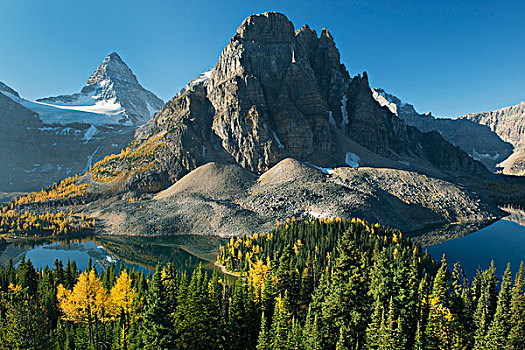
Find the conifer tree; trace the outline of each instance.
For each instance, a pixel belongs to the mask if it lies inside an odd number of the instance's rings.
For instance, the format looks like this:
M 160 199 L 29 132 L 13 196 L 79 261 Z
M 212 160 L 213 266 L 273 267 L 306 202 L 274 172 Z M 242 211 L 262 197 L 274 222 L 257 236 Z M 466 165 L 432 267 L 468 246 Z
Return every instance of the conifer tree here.
M 286 290 L 283 297 L 279 296 L 276 301 L 274 316 L 273 316 L 271 328 L 271 342 L 273 350 L 287 350 L 287 342 L 289 333 L 291 330 L 291 325 L 292 315 L 288 298 Z
M 261 326 L 256 348 L 258 350 L 271 350 L 271 344 L 265 313 L 261 313 Z
M 509 323 L 511 315 L 510 314 L 510 306 L 512 283 L 512 277 L 510 265 L 509 263 L 502 279 L 500 290 L 498 297 L 496 312 L 488 330 L 485 341 L 486 347 L 487 350 L 493 350 L 504 349 L 506 345 L 506 341 L 510 330 Z
M 162 282 L 160 266 L 157 266 L 156 270 L 148 286 L 148 290 L 146 294 L 144 309 L 142 314 L 143 318 L 141 326 L 142 341 L 145 349 L 168 349 L 173 348 L 173 327 L 169 316 L 166 312 L 167 309 L 165 288 Z
M 508 336 L 507 347 L 509 349 L 516 350 L 525 348 L 525 301 L 524 278 L 524 265 L 522 261 L 512 289 L 512 295 L 510 303 L 510 312 L 511 316 L 510 321 L 510 332 Z

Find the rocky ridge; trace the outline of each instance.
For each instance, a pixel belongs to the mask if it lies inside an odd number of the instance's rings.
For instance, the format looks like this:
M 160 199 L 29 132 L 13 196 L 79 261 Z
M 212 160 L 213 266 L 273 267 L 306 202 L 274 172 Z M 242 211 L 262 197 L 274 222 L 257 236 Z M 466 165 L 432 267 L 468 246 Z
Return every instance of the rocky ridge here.
M 468 114 L 457 118 L 436 118 L 429 113 L 423 114 L 417 113 L 413 106 L 386 92 L 380 88 L 373 88 L 373 95 L 376 100 L 408 124 L 416 127 L 423 132 L 428 132 L 434 130 L 438 131 L 443 137 L 469 154 L 472 158 L 481 162 L 491 171 L 514 175 L 525 175 L 525 139 L 523 133 L 523 123 L 525 119 L 525 101 L 515 106 L 507 107 L 489 112 Z
M 457 119 L 476 123 L 483 126 L 487 127 L 504 141 L 512 145 L 514 149 L 511 155 L 500 163 L 504 173 L 516 175 L 525 175 L 525 101 L 516 105 L 499 109 L 492 111 L 480 113 L 471 113 Z

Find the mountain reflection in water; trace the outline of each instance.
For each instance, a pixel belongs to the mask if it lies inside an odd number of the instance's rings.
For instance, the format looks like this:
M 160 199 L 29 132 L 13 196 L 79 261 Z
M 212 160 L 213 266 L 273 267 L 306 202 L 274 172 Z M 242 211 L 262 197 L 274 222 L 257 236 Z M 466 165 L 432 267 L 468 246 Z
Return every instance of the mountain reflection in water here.
M 30 240 L 21 240 L 7 245 L 0 255 L 0 264 L 5 266 L 11 258 L 16 266 L 22 258 L 31 260 L 36 269 L 47 266 L 53 266 L 55 259 L 61 260 L 65 266 L 68 259 L 74 260 L 80 269 L 85 269 L 90 258 L 99 272 L 105 269 L 114 262 L 118 267 L 121 263 L 125 266 L 143 271 L 147 273 L 154 270 L 157 264 L 163 265 L 170 262 L 180 271 L 191 271 L 200 264 L 207 268 L 211 268 L 210 262 L 214 261 L 220 244 L 225 243 L 220 237 L 180 235 L 165 237 L 137 237 L 97 236 L 74 239 Z
M 496 276 L 500 279 L 509 262 L 511 265 L 513 274 L 517 273 L 520 263 L 525 260 L 525 211 L 517 209 L 504 208 L 510 215 L 470 234 L 438 244 L 431 245 L 426 248 L 435 260 L 440 260 L 444 253 L 451 268 L 455 262 L 460 262 L 464 269 L 467 275 L 470 279 L 474 276 L 478 268 L 487 269 L 493 259 L 496 267 Z

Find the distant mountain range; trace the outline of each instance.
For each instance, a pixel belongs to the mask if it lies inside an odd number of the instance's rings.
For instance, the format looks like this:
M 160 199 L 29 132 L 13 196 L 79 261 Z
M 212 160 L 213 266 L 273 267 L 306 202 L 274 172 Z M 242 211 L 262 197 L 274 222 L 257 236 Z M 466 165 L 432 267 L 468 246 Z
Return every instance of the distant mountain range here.
M 381 105 L 386 107 L 393 113 L 410 125 L 414 126 L 424 132 L 436 130 L 446 139 L 463 150 L 473 158 L 481 162 L 490 170 L 512 175 L 525 175 L 525 101 L 517 105 L 503 108 L 494 111 L 479 113 L 471 113 L 454 119 L 444 118 L 436 118 L 429 113 L 423 114 L 417 113 L 413 106 L 386 92 L 380 88 L 374 88 L 373 93 L 374 97 Z
M 0 146 L 4 151 L 0 154 L 0 191 L 25 191 L 36 190 L 67 177 L 88 170 L 89 166 L 106 155 L 118 152 L 132 140 L 135 129 L 146 121 L 163 105 L 163 101 L 139 84 L 136 77 L 123 61 L 117 53 L 111 53 L 94 72 L 79 93 L 30 101 L 21 97 L 15 90 L 0 82 L 0 120 L 3 126 L 0 132 Z

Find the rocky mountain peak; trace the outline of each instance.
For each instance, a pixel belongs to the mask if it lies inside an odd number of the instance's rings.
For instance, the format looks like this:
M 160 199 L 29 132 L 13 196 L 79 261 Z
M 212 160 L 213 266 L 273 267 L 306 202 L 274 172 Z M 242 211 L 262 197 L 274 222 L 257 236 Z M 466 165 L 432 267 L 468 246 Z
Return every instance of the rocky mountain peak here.
M 17 91 L 16 91 L 8 86 L 2 82 L 0 80 L 0 91 L 6 92 L 13 95 L 17 97 L 20 97 Z
M 113 115 L 118 115 L 123 117 L 119 120 L 124 124 L 129 125 L 141 125 L 151 118 L 152 114 L 164 105 L 163 101 L 150 91 L 146 90 L 141 86 L 133 72 L 116 52 L 111 52 L 103 61 L 90 76 L 80 93 L 40 99 L 36 101 L 53 104 L 73 106 L 86 105 L 99 105 L 98 110 L 105 111 Z
M 289 21 L 285 15 L 275 12 L 267 12 L 260 14 L 252 15 L 245 19 L 236 32 L 240 39 L 247 41 L 266 43 L 290 42 L 293 38 L 294 34 L 294 25 Z
M 282 13 L 269 12 L 251 16 L 244 20 L 222 52 L 214 68 L 195 79 L 169 102 L 141 129 L 140 136 L 147 147 L 156 148 L 156 162 L 147 164 L 147 171 L 129 177 L 126 187 L 141 192 L 157 191 L 170 185 L 201 164 L 208 161 L 233 162 L 254 173 L 262 174 L 286 157 L 328 168 L 344 165 L 359 166 L 359 160 L 366 164 L 420 164 L 419 169 L 434 169 L 438 171 L 483 173 L 484 167 L 437 135 L 428 138 L 416 129 L 409 127 L 400 119 L 374 100 L 366 72 L 352 78 L 340 60 L 340 54 L 331 34 L 325 28 L 320 35 L 306 25 L 295 31 L 294 26 Z M 130 165 L 115 164 L 116 169 Z M 141 167 L 134 163 L 133 168 Z
M 116 52 L 112 52 L 106 57 L 89 78 L 87 82 L 87 86 L 101 83 L 105 81 L 109 81 L 135 84 L 139 84 L 137 79 L 131 70 L 122 59 Z

